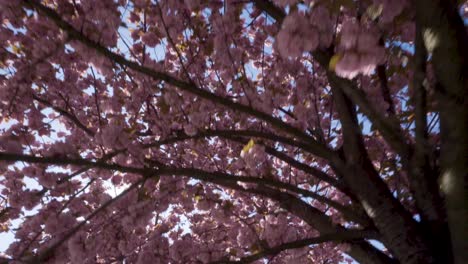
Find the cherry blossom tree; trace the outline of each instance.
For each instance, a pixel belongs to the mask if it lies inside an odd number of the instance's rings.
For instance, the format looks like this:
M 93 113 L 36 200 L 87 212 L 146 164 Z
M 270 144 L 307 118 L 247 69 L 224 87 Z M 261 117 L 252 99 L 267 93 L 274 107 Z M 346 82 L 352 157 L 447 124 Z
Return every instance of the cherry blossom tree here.
M 468 263 L 468 36 L 465 23 L 468 17 L 468 1 L 440 0 L 158 0 L 0 0 L 0 129 L 0 205 L 1 231 L 14 234 L 14 239 L 1 257 L 4 263 L 347 263 Z

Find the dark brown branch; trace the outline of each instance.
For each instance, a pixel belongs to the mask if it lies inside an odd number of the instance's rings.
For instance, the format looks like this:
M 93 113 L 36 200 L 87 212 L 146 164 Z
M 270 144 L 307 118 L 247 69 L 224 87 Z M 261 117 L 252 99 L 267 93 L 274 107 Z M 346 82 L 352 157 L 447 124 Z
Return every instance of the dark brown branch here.
M 256 137 L 270 140 L 301 148 L 305 145 L 294 140 L 284 137 L 265 132 L 246 130 L 226 130 L 222 131 L 218 130 L 207 130 L 198 133 L 194 136 L 190 136 L 181 133 L 180 135 L 144 145 L 143 148 L 154 147 L 158 147 L 162 145 L 176 143 L 185 140 L 202 138 L 207 137 L 220 137 L 230 139 L 238 142 L 247 143 L 246 139 L 241 139 L 241 137 L 249 138 Z M 339 186 L 340 184 L 333 178 L 321 171 L 303 163 L 297 161 L 283 153 L 281 153 L 270 147 L 266 146 L 267 153 L 271 154 L 286 162 L 294 167 L 314 175 L 316 177 L 329 183 L 334 186 Z M 337 155 L 330 151 L 327 155 Z
M 94 161 L 83 159 L 77 158 L 57 157 L 59 156 L 47 157 L 42 157 L 29 155 L 0 152 L 0 160 L 5 161 L 13 162 L 22 161 L 30 163 L 46 164 L 55 165 L 62 165 L 67 166 L 72 165 L 81 166 L 85 166 L 93 168 L 100 168 L 104 169 L 130 173 L 143 174 L 147 173 L 149 169 L 122 166 L 117 164 L 111 164 L 100 161 Z
M 344 242 L 352 240 L 371 238 L 374 233 L 362 230 L 348 230 L 344 231 L 327 234 L 323 234 L 317 237 L 299 240 L 282 244 L 278 246 L 267 248 L 260 252 L 249 256 L 243 257 L 239 260 L 235 261 L 219 261 L 211 262 L 214 264 L 221 264 L 250 263 L 263 258 L 270 256 L 274 256 L 286 250 L 291 249 L 295 249 L 317 244 L 329 242 Z
M 413 97 L 415 120 L 415 146 L 414 153 L 412 157 L 412 177 L 410 177 L 411 189 L 415 196 L 416 203 L 421 215 L 422 221 L 438 222 L 443 219 L 441 199 L 438 188 L 437 177 L 431 167 L 429 158 L 430 148 L 428 140 L 427 121 L 427 102 L 426 88 L 424 84 L 426 69 L 426 64 L 427 52 L 423 41 L 422 30 L 420 26 L 416 24 L 416 33 L 414 63 L 413 92 Z
M 382 92 L 382 95 L 385 102 L 389 105 L 387 111 L 388 115 L 395 115 L 395 109 L 391 96 L 390 90 L 388 84 L 387 76 L 386 72 L 386 68 L 384 64 L 382 64 L 377 66 L 377 74 L 379 78 Z
M 330 83 L 334 83 L 334 86 L 343 91 L 350 100 L 359 107 L 360 111 L 367 116 L 374 126 L 381 132 L 383 137 L 396 152 L 406 159 L 410 158 L 412 151 L 412 147 L 408 142 L 402 131 L 398 120 L 392 115 L 385 117 L 377 111 L 367 99 L 366 94 L 361 90 L 357 86 L 353 81 L 348 80 L 335 76 L 337 75 L 329 71 L 328 76 Z
M 370 224 L 367 219 L 362 217 L 355 213 L 352 209 L 337 202 L 307 190 L 295 186 L 290 184 L 279 181 L 264 178 L 248 176 L 237 176 L 220 172 L 209 172 L 197 169 L 187 168 L 171 168 L 167 167 L 160 170 L 160 175 L 171 175 L 186 176 L 192 178 L 210 182 L 215 182 L 219 181 L 237 183 L 235 182 L 252 183 L 260 185 L 265 185 L 289 191 L 293 193 L 312 198 L 320 202 L 328 205 L 334 208 L 341 213 L 347 218 L 358 223 L 368 225 Z
M 206 130 L 198 133 L 195 137 L 199 138 L 204 137 L 211 137 L 215 136 L 227 138 L 238 137 L 253 137 L 265 139 L 297 147 L 302 149 L 308 152 L 324 159 L 329 160 L 337 159 L 336 153 L 330 150 L 323 145 L 318 143 L 312 142 L 300 142 L 296 140 L 286 137 L 277 135 L 270 132 L 257 131 L 253 130 Z M 180 141 L 180 139 L 187 139 L 194 138 L 181 133 L 176 138 L 172 138 L 153 143 L 147 144 L 142 147 L 146 148 L 153 147 L 157 147 L 164 144 L 168 144 L 172 142 Z
M 253 0 L 252 2 L 254 3 L 256 7 L 265 12 L 274 19 L 280 24 L 281 24 L 285 16 L 285 14 L 283 10 L 275 5 L 270 1 L 266 0 Z
M 68 119 L 87 134 L 91 137 L 93 137 L 95 133 L 90 129 L 83 124 L 76 116 L 61 108 L 53 105 L 53 104 L 46 100 L 41 98 L 36 95 L 33 94 L 33 99 L 49 107 L 50 107 L 57 112 Z

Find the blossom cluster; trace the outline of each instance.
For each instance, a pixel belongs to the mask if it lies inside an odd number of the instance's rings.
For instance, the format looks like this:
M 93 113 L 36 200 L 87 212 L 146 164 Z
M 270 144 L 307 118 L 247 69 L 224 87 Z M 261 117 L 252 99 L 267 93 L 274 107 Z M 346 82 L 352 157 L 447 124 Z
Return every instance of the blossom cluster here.
M 379 43 L 379 32 L 373 27 L 368 27 L 359 23 L 358 21 L 352 19 L 343 22 L 340 34 L 340 41 L 337 48 L 340 55 L 336 64 L 335 71 L 340 76 L 348 78 L 353 78 L 361 73 L 365 75 L 368 75 L 372 73 L 377 65 L 384 62 L 385 56 L 385 49 Z
M 282 28 L 276 37 L 278 52 L 284 57 L 296 57 L 300 55 L 304 52 L 314 51 L 317 47 L 327 47 L 331 44 L 333 33 L 333 25 L 330 13 L 325 7 L 317 6 L 312 9 L 308 14 L 300 11 L 293 12 L 286 17 L 282 24 Z

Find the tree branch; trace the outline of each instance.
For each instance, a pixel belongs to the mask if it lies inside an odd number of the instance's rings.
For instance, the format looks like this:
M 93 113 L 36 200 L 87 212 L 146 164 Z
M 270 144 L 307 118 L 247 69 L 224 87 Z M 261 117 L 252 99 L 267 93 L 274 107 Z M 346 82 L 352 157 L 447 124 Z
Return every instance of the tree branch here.
M 299 240 L 282 244 L 278 246 L 267 248 L 260 252 L 249 256 L 243 257 L 236 261 L 223 261 L 223 260 L 212 262 L 212 264 L 221 264 L 250 263 L 263 258 L 270 256 L 274 256 L 286 250 L 291 249 L 295 249 L 317 244 L 329 242 L 344 242 L 352 240 L 364 239 L 372 237 L 373 233 L 363 230 L 348 230 L 327 234 L 323 234 L 317 237 Z
M 106 163 L 102 161 L 94 161 L 83 159 L 77 158 L 57 157 L 59 156 L 47 157 L 42 157 L 29 155 L 8 153 L 4 152 L 0 152 L 0 161 L 6 161 L 13 162 L 22 161 L 30 163 L 34 163 L 56 165 L 68 165 L 85 166 L 93 168 L 99 168 L 124 172 L 130 173 L 143 174 L 149 171 L 147 168 L 143 168 L 129 167 L 123 166 L 116 164 L 112 164 Z
M 320 202 L 328 205 L 334 208 L 341 213 L 347 218 L 358 223 L 366 225 L 370 224 L 367 218 L 362 217 L 354 212 L 352 208 L 342 205 L 339 203 L 310 191 L 306 190 L 290 184 L 275 180 L 250 176 L 238 176 L 220 172 L 211 172 L 190 168 L 182 168 L 167 167 L 160 169 L 159 174 L 162 175 L 186 176 L 192 178 L 210 182 L 219 182 L 217 181 L 237 183 L 235 182 L 252 183 L 260 185 L 265 185 L 286 190 L 293 193 L 312 198 Z
M 154 147 L 158 147 L 162 145 L 179 142 L 185 140 L 202 138 L 207 137 L 219 137 L 229 139 L 244 144 L 245 144 L 249 141 L 240 137 L 252 138 L 250 137 L 258 137 L 294 146 L 301 148 L 302 144 L 290 139 L 262 132 L 253 131 L 253 132 L 246 130 L 226 130 L 222 131 L 214 130 L 209 130 L 198 133 L 192 137 L 182 133 L 174 137 L 169 138 L 152 143 L 143 145 L 143 148 Z M 287 163 L 293 167 L 310 174 L 319 179 L 324 181 L 341 190 L 344 188 L 343 184 L 320 170 L 300 162 L 285 154 L 280 152 L 269 146 L 262 144 L 264 146 L 267 153 L 274 156 Z M 337 155 L 330 152 L 326 155 Z
M 254 3 L 256 7 L 265 12 L 270 16 L 277 21 L 277 23 L 281 25 L 282 22 L 285 16 L 285 14 L 283 10 L 275 5 L 270 1 L 266 0 L 253 0 L 252 2 Z
M 181 133 L 176 137 L 167 139 L 153 143 L 143 145 L 143 148 L 157 147 L 164 144 L 168 144 L 185 139 L 208 137 L 216 136 L 225 138 L 242 137 L 247 137 L 251 138 L 253 137 L 265 139 L 297 147 L 302 149 L 318 157 L 328 160 L 334 160 L 338 159 L 337 155 L 333 151 L 329 149 L 324 145 L 317 142 L 300 142 L 296 140 L 286 137 L 273 134 L 274 133 L 260 131 L 250 130 L 206 130 L 198 133 L 194 136 L 189 136 Z
M 372 123 L 381 133 L 384 138 L 396 152 L 406 159 L 410 158 L 412 151 L 412 147 L 404 136 L 399 124 L 399 121 L 392 115 L 385 117 L 376 110 L 366 98 L 366 94 L 361 90 L 357 86 L 354 82 L 339 77 L 334 73 L 328 71 L 328 76 L 330 83 L 334 83 L 334 86 L 343 91 L 350 100 L 359 107 L 360 111 L 367 116 Z
M 91 137 L 93 137 L 95 133 L 90 129 L 83 124 L 76 116 L 61 108 L 53 105 L 53 104 L 46 100 L 41 98 L 36 95 L 33 94 L 32 96 L 34 100 L 35 100 L 45 105 L 50 107 L 54 110 L 62 115 L 68 119 L 87 134 Z
M 391 96 L 390 90 L 388 86 L 387 74 L 386 73 L 386 68 L 384 64 L 382 64 L 377 66 L 377 74 L 379 78 L 383 97 L 384 101 L 389 105 L 388 108 L 387 113 L 390 115 L 394 116 L 396 112 L 395 109 Z
M 415 147 L 411 162 L 412 177 L 409 178 L 411 185 L 412 192 L 414 192 L 416 204 L 420 212 L 422 221 L 437 222 L 442 221 L 445 217 L 442 210 L 443 208 L 442 199 L 439 195 L 439 189 L 437 181 L 437 176 L 430 165 L 429 156 L 430 148 L 428 140 L 427 121 L 427 107 L 426 88 L 423 83 L 425 78 L 427 53 L 423 40 L 423 33 L 420 25 L 416 25 L 416 35 L 414 61 L 413 96 L 415 119 Z

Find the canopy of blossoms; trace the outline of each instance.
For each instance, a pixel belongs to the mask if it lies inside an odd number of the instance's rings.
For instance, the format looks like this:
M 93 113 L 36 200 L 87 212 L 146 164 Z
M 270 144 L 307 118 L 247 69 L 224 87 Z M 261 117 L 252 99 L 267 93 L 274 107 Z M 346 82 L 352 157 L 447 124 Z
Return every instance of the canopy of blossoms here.
M 72 0 L 0 0 L 0 232 L 12 236 L 0 258 L 7 263 L 349 263 L 468 263 L 468 34 L 464 23 L 468 16 L 467 1 L 379 0 Z

